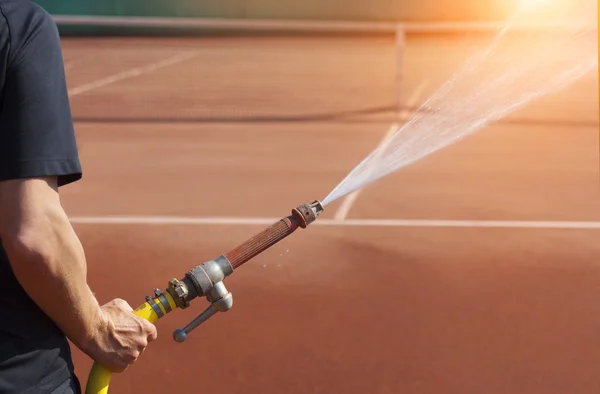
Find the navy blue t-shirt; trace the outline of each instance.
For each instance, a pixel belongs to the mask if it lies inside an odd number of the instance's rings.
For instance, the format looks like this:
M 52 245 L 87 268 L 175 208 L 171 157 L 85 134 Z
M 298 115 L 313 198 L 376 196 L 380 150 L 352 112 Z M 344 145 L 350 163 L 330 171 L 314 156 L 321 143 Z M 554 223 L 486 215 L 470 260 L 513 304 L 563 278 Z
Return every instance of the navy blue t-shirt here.
M 78 180 L 82 176 L 68 96 L 60 40 L 56 24 L 50 15 L 39 6 L 29 0 L 0 0 L 0 181 L 43 176 L 58 176 L 60 187 Z M 65 336 L 47 315 L 43 313 L 20 286 L 12 271 L 0 241 L 0 393 L 51 393 L 59 385 L 74 376 L 69 344 Z

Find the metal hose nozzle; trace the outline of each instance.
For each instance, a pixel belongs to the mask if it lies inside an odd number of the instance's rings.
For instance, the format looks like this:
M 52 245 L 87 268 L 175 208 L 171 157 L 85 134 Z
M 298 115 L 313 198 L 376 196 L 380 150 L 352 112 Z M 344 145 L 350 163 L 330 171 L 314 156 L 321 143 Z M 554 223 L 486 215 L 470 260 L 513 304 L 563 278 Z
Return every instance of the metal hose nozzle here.
M 305 228 L 310 224 L 315 221 L 318 216 L 324 209 L 320 201 L 314 201 L 313 203 L 301 205 L 292 210 L 292 214 L 280 220 L 269 227 L 232 250 L 225 255 L 234 269 L 238 267 L 291 234 L 299 227 Z
M 174 331 L 173 338 L 178 342 L 184 342 L 191 331 L 195 329 L 216 313 L 228 311 L 233 305 L 232 295 L 223 284 L 223 280 L 232 273 L 234 268 L 238 267 L 294 232 L 298 227 L 305 228 L 313 222 L 324 210 L 323 205 L 318 201 L 301 205 L 292 210 L 292 214 L 280 220 L 226 254 L 215 259 L 204 263 L 190 270 L 181 280 L 174 278 L 169 281 L 168 288 L 163 292 L 157 289 L 153 298 L 148 296 L 146 302 L 135 310 L 134 314 L 153 323 L 176 308 L 186 309 L 192 300 L 203 295 L 211 304 L 204 311 L 183 328 Z M 86 394 L 102 394 L 107 393 L 111 377 L 111 371 L 96 361 L 90 372 L 86 388 Z

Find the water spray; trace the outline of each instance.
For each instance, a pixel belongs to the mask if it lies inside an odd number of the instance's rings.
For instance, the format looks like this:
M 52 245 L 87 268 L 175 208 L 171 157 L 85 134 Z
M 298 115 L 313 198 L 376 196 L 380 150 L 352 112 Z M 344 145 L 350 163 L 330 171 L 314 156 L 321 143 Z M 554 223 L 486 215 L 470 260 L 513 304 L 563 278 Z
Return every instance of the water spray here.
M 543 97 L 562 90 L 598 69 L 598 38 L 597 5 L 595 0 L 571 0 L 562 2 L 542 0 L 522 0 L 511 17 L 486 46 L 473 54 L 421 104 L 414 114 L 380 145 L 359 162 L 323 200 L 325 206 L 380 179 L 454 144 Z M 534 24 L 525 29 L 518 26 L 536 20 L 540 15 L 555 16 L 555 21 L 547 26 Z
M 135 310 L 134 314 L 153 323 L 178 308 L 184 309 L 189 308 L 191 301 L 204 296 L 210 304 L 207 308 L 183 328 L 176 329 L 173 333 L 173 339 L 179 343 L 185 342 L 191 332 L 219 312 L 229 311 L 233 305 L 233 296 L 222 282 L 237 269 L 250 260 L 268 249 L 293 233 L 299 228 L 305 228 L 316 220 L 324 209 L 322 203 L 317 200 L 312 203 L 300 205 L 292 210 L 290 215 L 281 219 L 227 253 L 205 262 L 191 269 L 180 279 L 174 278 L 170 280 L 165 290 L 155 289 L 153 295 L 146 297 L 146 302 Z M 105 367 L 95 362 L 90 372 L 86 388 L 86 394 L 106 394 L 108 390 L 112 373 Z

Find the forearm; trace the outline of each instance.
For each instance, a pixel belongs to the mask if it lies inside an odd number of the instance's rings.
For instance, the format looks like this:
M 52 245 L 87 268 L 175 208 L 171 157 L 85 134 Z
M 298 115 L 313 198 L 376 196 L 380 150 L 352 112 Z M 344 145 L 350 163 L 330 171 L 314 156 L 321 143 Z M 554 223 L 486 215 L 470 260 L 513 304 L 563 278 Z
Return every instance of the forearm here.
M 71 341 L 93 359 L 116 372 L 123 371 L 136 360 L 147 345 L 157 337 L 156 328 L 150 322 L 134 315 L 133 310 L 125 301 L 117 299 L 100 306 L 87 284 L 87 272 L 84 250 L 60 202 L 56 177 L 47 177 L 0 182 L 0 238 L 17 279 L 32 299 L 61 329 Z
M 82 246 L 62 208 L 53 206 L 39 213 L 34 225 L 24 221 L 22 226 L 15 234 L 4 241 L 6 251 L 14 273 L 21 285 L 31 298 L 61 329 L 74 344 L 84 350 L 89 346 L 102 320 L 102 313 L 98 303 L 87 283 L 87 272 L 84 252 Z

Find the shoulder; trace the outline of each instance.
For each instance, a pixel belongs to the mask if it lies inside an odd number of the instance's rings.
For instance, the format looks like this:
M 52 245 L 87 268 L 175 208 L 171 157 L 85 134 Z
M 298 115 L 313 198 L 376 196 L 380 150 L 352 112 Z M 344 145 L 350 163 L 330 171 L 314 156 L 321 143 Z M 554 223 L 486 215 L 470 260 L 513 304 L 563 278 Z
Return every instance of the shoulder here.
M 19 179 L 46 176 L 58 176 L 60 186 L 81 178 L 81 171 L 71 115 L 60 39 L 55 21 L 44 9 L 29 0 L 0 0 L 0 10 L 7 26 L 9 37 L 8 50 L 0 48 L 0 180 Z
M 10 48 L 10 55 L 7 62 L 11 63 L 18 58 L 18 54 L 34 40 L 43 41 L 47 43 L 55 42 L 59 42 L 58 28 L 53 18 L 44 8 L 30 0 L 0 0 L 0 47 L 6 39 Z
M 43 23 L 52 26 L 56 26 L 52 17 L 43 7 L 30 0 L 0 0 L 0 11 L 5 21 L 8 21 L 9 25 L 17 22 L 24 23 Z

